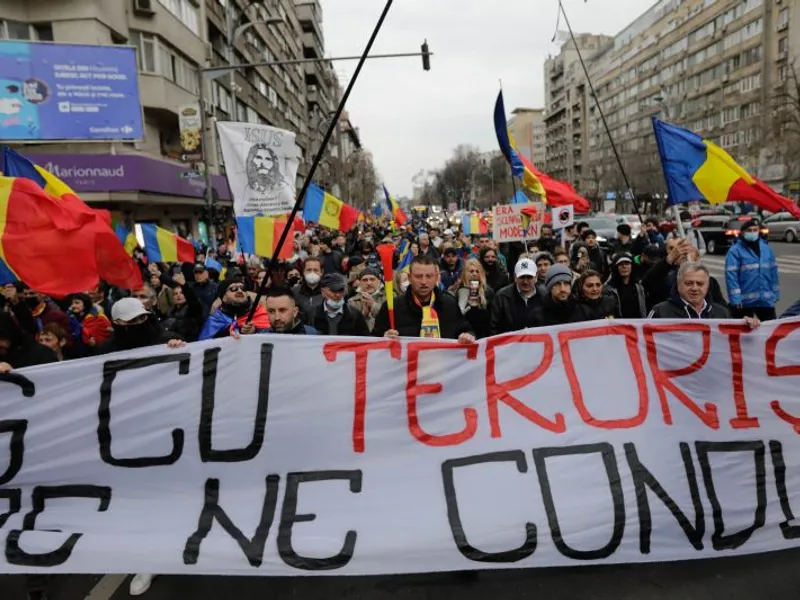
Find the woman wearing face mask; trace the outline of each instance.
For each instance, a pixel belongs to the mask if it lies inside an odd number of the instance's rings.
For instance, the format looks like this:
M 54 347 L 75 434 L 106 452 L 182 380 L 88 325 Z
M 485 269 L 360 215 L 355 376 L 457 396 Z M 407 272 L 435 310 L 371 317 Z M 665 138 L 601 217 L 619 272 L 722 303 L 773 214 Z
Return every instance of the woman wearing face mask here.
M 492 248 L 487 247 L 480 250 L 480 263 L 484 270 L 487 284 L 495 293 L 510 283 L 509 274 L 502 265 L 499 260 L 497 251 Z
M 611 295 L 604 294 L 602 278 L 599 273 L 589 270 L 582 274 L 575 284 L 575 290 L 577 298 L 576 317 L 576 322 L 613 318 L 619 313 L 616 298 Z
M 395 298 L 399 297 L 404 296 L 409 286 L 409 281 L 408 272 L 404 270 L 403 271 L 397 270 L 394 275 L 393 282 L 394 280 L 393 293 Z
M 490 336 L 490 322 L 491 308 L 494 298 L 494 291 L 487 285 L 485 272 L 478 259 L 472 258 L 466 261 L 460 280 L 460 285 L 456 293 L 458 304 L 463 314 L 472 327 L 476 338 L 485 338 Z
M 296 267 L 292 267 L 287 271 L 286 278 L 286 282 L 289 287 L 293 287 L 299 285 L 302 281 L 302 276 L 299 269 Z
M 385 290 L 381 278 L 381 273 L 374 269 L 368 267 L 361 271 L 358 283 L 356 294 L 348 300 L 348 304 L 355 309 L 361 312 L 365 319 L 369 330 L 372 331 L 375 323 L 375 319 L 382 305 L 386 299 Z

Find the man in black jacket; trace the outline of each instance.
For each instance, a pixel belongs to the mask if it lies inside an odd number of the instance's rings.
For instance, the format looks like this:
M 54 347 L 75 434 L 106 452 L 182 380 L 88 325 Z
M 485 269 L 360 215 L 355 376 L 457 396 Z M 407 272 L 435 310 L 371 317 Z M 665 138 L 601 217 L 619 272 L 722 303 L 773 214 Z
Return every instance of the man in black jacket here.
M 186 345 L 176 333 L 165 332 L 159 324 L 152 313 L 146 310 L 141 301 L 135 298 L 123 298 L 114 303 L 111 310 L 111 318 L 114 331 L 110 339 L 96 347 L 95 354 L 100 355 L 164 344 L 171 348 L 178 348 Z
M 706 266 L 700 263 L 686 262 L 680 266 L 677 275 L 677 283 L 669 299 L 656 305 L 650 313 L 649 318 L 678 319 L 730 319 L 730 313 L 727 307 L 707 300 L 710 282 L 710 275 Z M 753 317 L 745 317 L 744 321 L 752 330 L 760 326 L 760 321 Z
M 475 342 L 475 338 L 454 297 L 447 293 L 436 291 L 439 279 L 439 270 L 437 262 L 426 256 L 420 255 L 412 261 L 409 271 L 409 286 L 405 294 L 394 299 L 395 328 L 390 327 L 388 304 L 384 303 L 378 313 L 372 335 L 378 337 L 422 337 L 456 339 L 461 343 L 468 344 Z
M 531 258 L 523 258 L 515 265 L 515 282 L 503 288 L 496 294 L 492 307 L 490 326 L 490 335 L 496 335 L 516 331 L 535 326 L 534 315 L 537 309 L 541 309 L 543 292 L 536 284 L 537 278 L 537 266 Z
M 347 288 L 347 281 L 344 276 L 337 273 L 325 274 L 321 281 L 322 294 L 324 301 L 317 309 L 313 323 L 314 328 L 321 334 L 326 335 L 357 336 L 369 336 L 370 332 L 363 314 L 348 304 L 345 300 L 345 296 Z

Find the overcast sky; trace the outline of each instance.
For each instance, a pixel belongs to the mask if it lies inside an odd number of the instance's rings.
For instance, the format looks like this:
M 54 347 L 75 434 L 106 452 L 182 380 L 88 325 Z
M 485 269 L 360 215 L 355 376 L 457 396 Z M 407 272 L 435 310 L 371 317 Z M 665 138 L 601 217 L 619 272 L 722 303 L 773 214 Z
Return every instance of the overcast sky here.
M 413 176 L 421 169 L 440 168 L 456 146 L 467 142 L 485 151 L 497 149 L 491 113 L 502 78 L 507 112 L 518 106 L 542 107 L 544 98 L 543 62 L 549 54 L 557 54 L 558 46 L 550 41 L 555 31 L 558 0 L 395 0 L 372 53 L 416 52 L 426 37 L 433 53 L 431 72 L 424 72 L 419 57 L 367 61 L 346 107 L 354 124 L 359 127 L 364 145 L 374 153 L 375 163 L 390 190 L 397 196 L 411 195 Z M 330 56 L 361 54 L 386 0 L 322 0 L 326 53 Z M 565 7 L 575 32 L 616 34 L 653 4 L 653 0 L 565 0 Z M 344 88 L 356 62 L 339 62 L 335 67 Z

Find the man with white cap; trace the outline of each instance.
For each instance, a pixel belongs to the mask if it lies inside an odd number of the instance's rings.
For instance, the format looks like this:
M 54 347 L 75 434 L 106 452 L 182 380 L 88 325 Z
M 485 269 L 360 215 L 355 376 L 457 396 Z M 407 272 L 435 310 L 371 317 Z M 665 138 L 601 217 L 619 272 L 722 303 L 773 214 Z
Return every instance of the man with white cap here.
M 95 353 L 98 355 L 162 344 L 166 344 L 170 347 L 180 347 L 185 344 L 177 334 L 163 331 L 154 314 L 148 311 L 140 300 L 136 298 L 129 297 L 118 300 L 111 308 L 111 316 L 113 331 L 111 338 L 97 347 Z
M 534 260 L 526 257 L 519 260 L 516 265 L 514 271 L 515 279 L 513 283 L 500 289 L 496 294 L 492 307 L 490 325 L 490 334 L 495 335 L 516 331 L 535 326 L 535 313 L 542 308 L 542 290 L 536 285 L 537 273 L 537 266 Z

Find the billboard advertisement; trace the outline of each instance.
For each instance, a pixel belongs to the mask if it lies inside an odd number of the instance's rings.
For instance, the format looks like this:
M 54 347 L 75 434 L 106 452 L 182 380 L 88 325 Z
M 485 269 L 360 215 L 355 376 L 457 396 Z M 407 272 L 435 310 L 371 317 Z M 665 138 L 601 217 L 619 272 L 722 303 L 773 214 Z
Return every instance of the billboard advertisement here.
M 44 140 L 133 140 L 143 138 L 142 112 L 140 104 L 135 48 L 120 46 L 98 46 L 10 41 L 0 41 L 0 141 Z
M 182 155 L 181 155 L 182 162 L 197 162 L 203 160 L 202 120 L 200 111 L 200 107 L 198 103 L 183 105 L 178 108 L 179 112 L 179 125 Z

